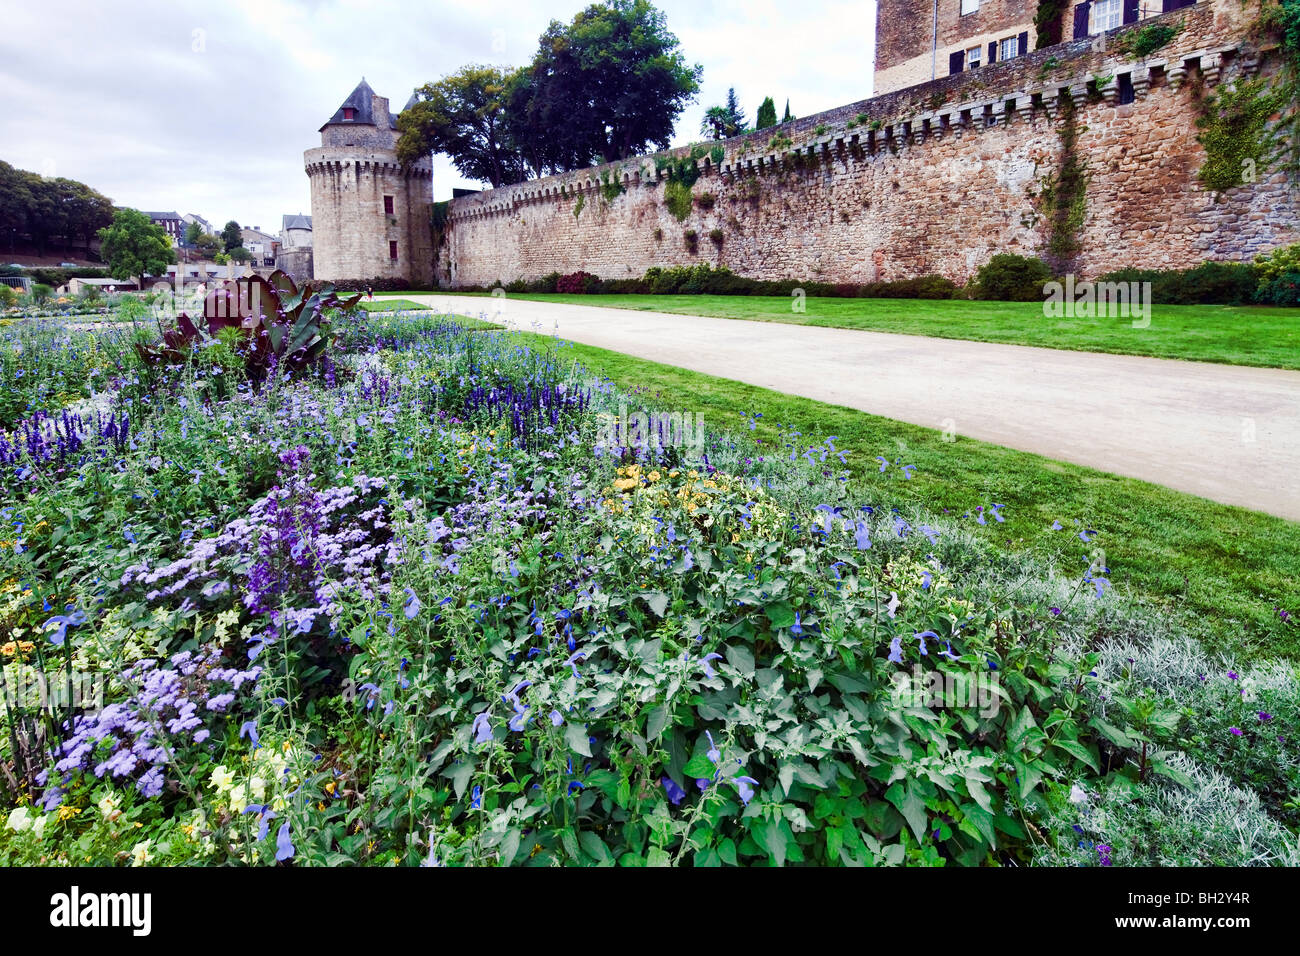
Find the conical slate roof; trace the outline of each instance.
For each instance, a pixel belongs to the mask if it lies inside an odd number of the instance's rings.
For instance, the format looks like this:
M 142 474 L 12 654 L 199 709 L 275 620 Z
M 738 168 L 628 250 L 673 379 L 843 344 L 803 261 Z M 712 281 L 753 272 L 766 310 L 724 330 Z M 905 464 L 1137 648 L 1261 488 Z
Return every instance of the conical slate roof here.
M 373 104 L 375 93 L 363 77 L 357 86 L 328 121 L 321 127 L 338 124 L 378 126 L 374 115 Z M 396 117 L 390 113 L 387 118 L 389 128 L 396 129 Z M 353 118 L 349 120 L 344 118 L 344 109 L 354 109 Z

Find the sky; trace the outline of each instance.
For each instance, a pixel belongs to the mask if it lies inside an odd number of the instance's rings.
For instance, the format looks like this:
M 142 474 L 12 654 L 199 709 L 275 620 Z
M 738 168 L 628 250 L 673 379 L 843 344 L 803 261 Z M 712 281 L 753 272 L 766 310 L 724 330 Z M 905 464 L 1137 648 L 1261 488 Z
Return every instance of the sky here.
M 402 2 L 398 0 L 227 0 L 221 3 L 150 0 L 111 3 L 41 0 L 7 5 L 0 44 L 0 158 L 21 169 L 83 181 L 124 207 L 202 215 L 218 229 L 230 219 L 278 233 L 282 214 L 310 213 L 310 196 L 302 152 L 320 143 L 318 130 L 363 77 L 398 112 L 414 89 L 474 62 L 515 67 L 531 61 L 540 34 L 552 19 L 569 22 L 588 0 Z M 870 96 L 876 4 L 870 0 L 657 0 L 688 62 L 704 67 L 700 95 L 678 120 L 674 146 L 697 140 L 704 109 L 723 102 L 731 86 L 751 121 L 764 96 L 773 96 L 780 115 L 787 97 L 796 116 L 811 114 Z M 453 187 L 480 188 L 459 175 L 445 156 L 434 157 L 434 198 L 449 198 Z

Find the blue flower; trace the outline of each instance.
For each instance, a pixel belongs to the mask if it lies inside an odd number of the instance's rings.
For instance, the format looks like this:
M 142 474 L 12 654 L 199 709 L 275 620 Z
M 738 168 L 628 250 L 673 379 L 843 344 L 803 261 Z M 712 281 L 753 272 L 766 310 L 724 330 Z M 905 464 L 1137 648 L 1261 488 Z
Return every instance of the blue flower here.
M 481 786 L 476 785 L 473 789 L 471 796 L 471 808 L 476 809 L 481 809 L 481 799 L 482 791 Z
M 858 521 L 855 526 L 855 541 L 856 545 L 859 550 L 866 550 L 871 549 L 872 545 L 866 523 L 863 521 Z
M 945 641 L 946 650 L 938 653 L 943 656 L 955 661 L 960 660 L 960 656 L 953 652 L 949 641 Z
M 240 728 L 239 735 L 242 740 L 246 735 L 255 750 L 260 746 L 260 738 L 257 730 L 255 721 L 250 720 L 243 723 Z
M 580 675 L 576 666 L 576 661 L 586 659 L 588 655 L 586 651 L 578 651 L 572 655 L 567 659 L 566 664 L 571 667 L 575 678 L 580 679 Z
M 290 825 L 286 820 L 279 829 L 277 836 L 277 844 L 276 859 L 278 863 L 292 858 L 295 854 L 296 850 L 290 839 Z
M 511 731 L 519 732 L 523 730 L 528 722 L 527 713 L 531 708 L 528 706 L 516 705 L 514 716 L 508 721 L 508 726 Z
M 902 656 L 901 641 L 901 637 L 894 637 L 891 641 L 890 650 L 890 654 L 888 658 L 888 662 L 900 664 L 904 662 Z
M 493 733 L 490 724 L 490 719 L 489 712 L 485 710 L 476 716 L 472 726 L 475 733 L 474 743 L 479 744 L 489 742 L 493 739 Z
M 800 613 L 796 611 L 796 619 L 794 624 L 790 628 L 791 634 L 797 637 L 803 635 L 803 630 L 801 623 Z
M 405 589 L 407 596 L 403 609 L 405 616 L 408 620 L 413 619 L 418 615 L 422 607 L 422 605 L 414 591 L 409 587 Z
M 758 785 L 758 781 L 748 776 L 731 777 L 732 784 L 737 788 L 738 794 L 744 805 L 747 805 L 754 795 L 754 787 Z
M 85 622 L 87 618 L 84 612 L 78 610 L 66 615 L 57 615 L 50 618 L 42 625 L 43 629 L 49 629 L 51 625 L 56 625 L 56 630 L 49 638 L 51 643 L 59 647 L 66 641 L 66 632 L 68 627 L 75 627 Z
M 935 632 L 927 630 L 923 632 L 914 632 L 914 636 L 918 639 L 920 646 L 920 653 L 924 656 L 928 656 L 928 651 L 924 638 L 929 637 L 937 641 L 939 640 L 939 636 Z
M 670 801 L 675 805 L 679 805 L 686 795 L 686 792 L 674 781 L 669 776 L 665 775 L 661 779 L 661 783 Z
M 707 679 L 711 679 L 717 676 L 715 669 L 711 666 L 710 661 L 714 659 L 721 659 L 722 655 L 715 653 L 710 653 L 702 658 L 701 663 Z

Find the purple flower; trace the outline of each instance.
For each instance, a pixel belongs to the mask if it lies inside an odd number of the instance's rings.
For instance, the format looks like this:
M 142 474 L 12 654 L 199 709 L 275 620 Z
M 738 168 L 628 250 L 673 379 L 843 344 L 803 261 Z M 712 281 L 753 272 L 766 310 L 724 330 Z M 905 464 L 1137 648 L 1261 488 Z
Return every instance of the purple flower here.
M 661 783 L 670 801 L 675 805 L 679 805 L 686 795 L 686 792 L 674 781 L 667 775 L 663 775 L 661 779 Z
M 557 709 L 553 709 L 550 713 L 549 716 L 552 726 L 557 727 L 561 726 L 563 723 L 563 717 Z
M 862 521 L 858 521 L 855 526 L 855 544 L 859 550 L 866 550 L 871 549 L 872 545 L 866 523 Z
M 890 654 L 888 658 L 888 662 L 901 664 L 903 661 L 900 637 L 894 637 L 891 641 L 890 650 Z
M 1269 721 L 1273 719 L 1273 715 L 1266 712 L 1258 712 L 1258 719 L 1263 722 Z
M 938 642 L 939 636 L 933 631 L 928 630 L 923 632 L 914 632 L 914 637 L 918 639 L 919 643 L 919 648 L 921 655 L 928 656 L 927 646 L 924 639 L 928 636 Z
M 1062 609 L 1059 607 L 1050 607 L 1050 613 L 1054 616 L 1058 616 L 1062 613 Z
M 243 723 L 240 728 L 239 735 L 241 739 L 247 736 L 251 743 L 255 751 L 260 745 L 260 738 L 257 730 L 255 721 L 250 720 Z
M 944 656 L 955 661 L 960 660 L 960 656 L 953 652 L 951 646 L 950 642 L 946 641 L 945 642 L 946 651 L 939 652 L 940 656 Z
M 508 726 L 511 731 L 519 732 L 524 729 L 530 718 L 525 717 L 527 713 L 531 708 L 527 706 L 516 705 L 516 709 L 514 715 L 508 722 Z
M 1229 728 L 1230 733 L 1235 736 L 1243 736 L 1243 731 L 1239 728 L 1234 726 Z
M 1112 866 L 1112 862 L 1111 858 L 1112 846 L 1105 844 L 1098 844 L 1096 848 L 1099 858 L 1099 864 L 1104 867 Z

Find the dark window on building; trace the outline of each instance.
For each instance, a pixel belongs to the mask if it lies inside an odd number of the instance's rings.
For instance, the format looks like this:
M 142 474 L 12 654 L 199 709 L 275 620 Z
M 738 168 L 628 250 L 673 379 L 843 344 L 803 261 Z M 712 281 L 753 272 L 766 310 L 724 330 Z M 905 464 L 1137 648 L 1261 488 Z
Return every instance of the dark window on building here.
M 1139 18 L 1139 0 L 1123 0 L 1123 24 L 1131 24 L 1137 22 Z
M 965 53 L 962 49 L 950 53 L 949 64 L 949 74 L 954 75 L 962 72 L 965 58 Z
M 355 117 L 355 109 L 345 107 L 343 110 L 343 120 L 353 120 Z
M 1125 73 L 1118 76 L 1118 103 L 1122 105 L 1135 102 L 1135 92 L 1131 73 Z
M 1187 7 L 1195 4 L 1195 0 L 1163 0 L 1163 8 L 1162 12 L 1169 12 Z
M 384 211 L 386 215 L 390 216 L 394 215 L 394 200 L 392 196 L 385 195 L 384 198 Z
M 390 260 L 396 261 L 398 258 L 398 243 L 395 241 L 389 241 L 389 254 Z
M 1090 0 L 1075 7 L 1074 12 L 1074 22 L 1073 39 L 1080 39 L 1089 36 L 1089 27 L 1091 4 Z
M 990 64 L 997 62 L 997 41 L 990 41 L 988 44 L 988 58 L 987 62 Z

